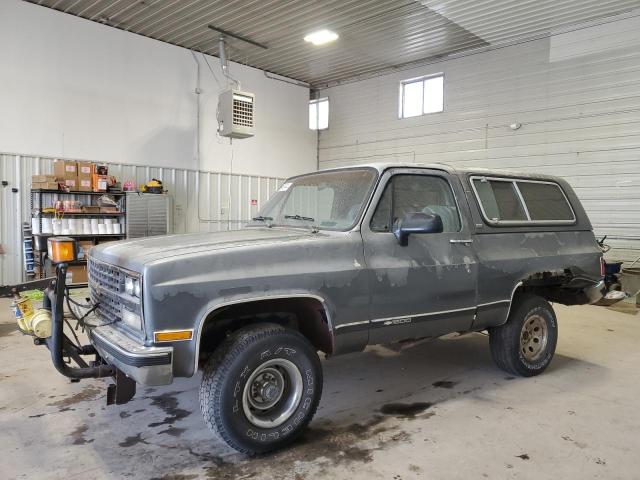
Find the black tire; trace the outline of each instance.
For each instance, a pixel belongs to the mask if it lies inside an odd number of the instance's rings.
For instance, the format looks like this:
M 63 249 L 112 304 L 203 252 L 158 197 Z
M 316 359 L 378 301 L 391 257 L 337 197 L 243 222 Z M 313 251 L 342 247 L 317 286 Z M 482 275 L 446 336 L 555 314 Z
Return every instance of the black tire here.
M 274 324 L 262 324 L 246 327 L 236 332 L 224 341 L 205 365 L 199 393 L 201 410 L 207 425 L 217 437 L 239 452 L 250 455 L 260 454 L 279 449 L 293 442 L 310 422 L 317 408 L 322 392 L 322 369 L 317 353 L 312 345 L 299 332 Z M 255 401 L 265 402 L 258 406 L 265 406 L 275 398 L 279 398 L 273 406 L 264 410 L 254 408 Z M 255 422 L 275 423 L 257 426 Z M 265 388 L 270 388 L 265 396 Z
M 489 329 L 491 351 L 494 362 L 502 369 L 512 374 L 528 377 L 537 375 L 543 372 L 551 362 L 556 348 L 558 333 L 557 320 L 551 305 L 543 298 L 529 294 L 521 294 L 514 299 L 507 322 L 500 326 Z M 544 341 L 542 331 L 546 329 L 546 336 Z

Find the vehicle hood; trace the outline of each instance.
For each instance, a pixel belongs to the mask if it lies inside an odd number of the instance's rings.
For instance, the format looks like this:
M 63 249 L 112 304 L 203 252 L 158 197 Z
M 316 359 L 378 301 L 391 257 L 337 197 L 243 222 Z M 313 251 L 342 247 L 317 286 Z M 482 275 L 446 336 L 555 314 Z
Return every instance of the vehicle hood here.
M 141 238 L 107 243 L 93 247 L 90 252 L 90 257 L 108 263 L 143 272 L 144 266 L 153 262 L 175 257 L 231 249 L 278 243 L 294 242 L 316 237 L 321 234 L 299 229 L 269 228 L 246 228 L 246 229 L 230 231 L 167 235 Z

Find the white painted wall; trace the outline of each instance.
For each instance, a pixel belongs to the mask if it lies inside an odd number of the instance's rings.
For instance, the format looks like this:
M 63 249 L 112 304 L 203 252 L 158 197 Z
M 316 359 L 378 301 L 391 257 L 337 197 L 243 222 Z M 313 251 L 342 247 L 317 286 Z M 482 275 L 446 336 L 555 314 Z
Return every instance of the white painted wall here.
M 231 63 L 231 73 L 240 80 L 243 88 L 256 94 L 256 116 L 257 134 L 254 138 L 233 141 L 216 136 L 217 93 L 226 87 L 217 58 L 207 57 L 220 82 L 218 86 L 199 53 L 201 94 L 200 99 L 200 164 L 198 160 L 197 133 L 197 67 L 190 51 L 17 0 L 0 0 L 0 152 L 72 158 L 100 161 L 198 169 L 282 177 L 316 169 L 316 135 L 307 128 L 308 89 L 269 79 L 259 70 Z
M 383 160 L 418 162 L 446 162 L 454 165 L 514 169 L 559 175 L 568 179 L 583 202 L 599 235 L 608 234 L 619 250 L 613 254 L 630 260 L 640 255 L 640 21 L 640 11 L 633 16 L 523 44 L 436 63 L 379 77 L 334 87 L 320 93 L 330 98 L 330 126 L 320 134 L 320 168 Z M 445 112 L 398 120 L 398 88 L 401 80 L 439 72 L 445 73 Z M 508 126 L 516 121 L 523 125 L 514 132 Z

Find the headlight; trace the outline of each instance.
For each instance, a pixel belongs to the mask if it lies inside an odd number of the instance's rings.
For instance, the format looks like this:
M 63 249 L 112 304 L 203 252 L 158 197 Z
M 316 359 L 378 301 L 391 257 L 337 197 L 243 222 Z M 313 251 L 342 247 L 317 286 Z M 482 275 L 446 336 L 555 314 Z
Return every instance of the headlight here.
M 142 330 L 142 320 L 140 316 L 134 312 L 129 310 L 125 306 L 121 306 L 121 317 L 123 322 L 132 328 L 136 330 Z
M 126 294 L 140 298 L 141 288 L 139 279 L 126 275 L 125 277 L 124 290 Z

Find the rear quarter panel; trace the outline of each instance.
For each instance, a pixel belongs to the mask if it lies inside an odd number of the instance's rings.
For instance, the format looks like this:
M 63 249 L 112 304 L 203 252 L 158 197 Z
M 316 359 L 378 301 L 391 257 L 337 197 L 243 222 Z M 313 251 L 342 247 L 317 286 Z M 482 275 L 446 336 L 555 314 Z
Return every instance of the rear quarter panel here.
M 571 205 L 576 218 L 575 223 L 568 225 L 555 225 L 493 226 L 487 223 L 482 217 L 477 198 L 472 190 L 469 177 L 477 175 L 488 175 L 487 172 L 460 174 L 469 204 L 474 226 L 474 246 L 479 264 L 478 279 L 478 310 L 473 329 L 480 329 L 501 324 L 506 321 L 513 293 L 521 281 L 536 273 L 561 270 L 569 268 L 574 275 L 598 281 L 600 277 L 600 262 L 601 252 L 594 237 L 591 224 L 581 204 L 570 185 L 562 179 L 548 176 L 505 173 L 498 175 L 502 177 L 550 181 L 557 183 L 562 189 Z

